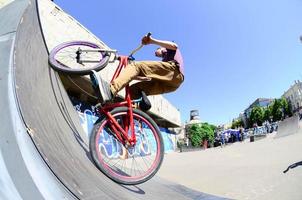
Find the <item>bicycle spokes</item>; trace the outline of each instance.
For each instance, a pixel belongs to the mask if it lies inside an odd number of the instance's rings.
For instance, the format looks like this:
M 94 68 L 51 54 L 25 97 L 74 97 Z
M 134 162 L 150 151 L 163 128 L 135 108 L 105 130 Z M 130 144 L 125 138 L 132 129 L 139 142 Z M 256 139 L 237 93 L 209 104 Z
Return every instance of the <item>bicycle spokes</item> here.
M 100 62 L 100 61 L 103 57 L 102 53 L 95 50 L 95 48 L 87 46 L 82 47 L 83 45 L 81 44 L 79 45 L 75 45 L 67 46 L 56 53 L 55 58 L 59 64 L 66 66 L 71 66 L 74 68 L 90 68 L 90 67 L 95 65 Z
M 133 115 L 134 121 L 134 131 L 136 139 L 135 145 L 129 145 L 125 142 L 121 141 L 116 135 L 121 133 L 112 133 L 114 132 L 111 128 L 107 128 L 111 123 L 108 119 L 104 119 L 99 127 L 95 142 L 98 160 L 101 167 L 99 168 L 105 168 L 109 175 L 115 177 L 118 181 L 122 180 L 127 183 L 133 181 L 141 181 L 154 175 L 153 172 L 158 170 L 158 166 L 162 159 L 162 146 L 157 131 L 150 122 L 140 115 L 135 114 Z M 113 116 L 119 124 L 124 128 L 128 127 L 128 135 L 131 135 L 131 130 L 128 119 L 127 112 L 122 112 Z

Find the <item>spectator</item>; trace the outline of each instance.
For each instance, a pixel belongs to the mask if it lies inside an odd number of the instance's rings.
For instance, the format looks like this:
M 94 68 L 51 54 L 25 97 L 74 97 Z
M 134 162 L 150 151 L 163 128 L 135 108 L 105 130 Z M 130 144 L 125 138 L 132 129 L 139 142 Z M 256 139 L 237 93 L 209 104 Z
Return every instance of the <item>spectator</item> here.
M 253 134 L 257 134 L 258 132 L 258 127 L 257 123 L 254 123 L 253 126 Z
M 238 139 L 242 142 L 244 139 L 244 128 L 241 126 L 239 129 L 239 138 L 241 139 Z
M 225 146 L 225 136 L 222 131 L 221 133 L 220 131 L 220 135 L 221 147 Z

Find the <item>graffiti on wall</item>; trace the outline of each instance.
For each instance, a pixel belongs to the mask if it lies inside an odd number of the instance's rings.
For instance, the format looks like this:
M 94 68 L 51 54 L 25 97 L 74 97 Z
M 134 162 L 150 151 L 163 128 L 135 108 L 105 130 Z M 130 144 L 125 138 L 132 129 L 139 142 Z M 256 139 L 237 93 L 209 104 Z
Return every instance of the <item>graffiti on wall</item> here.
M 145 156 L 153 154 L 156 152 L 156 145 L 155 140 L 152 133 L 150 129 L 143 128 L 139 130 L 138 126 L 136 126 L 135 129 L 137 142 L 135 146 L 133 148 L 129 148 L 128 150 L 128 154 L 132 157 L 141 156 Z M 112 134 L 109 134 L 107 130 L 103 129 L 99 139 L 98 144 L 100 152 L 104 152 L 102 153 L 106 155 L 106 157 L 113 158 L 122 157 L 124 153 L 125 149 L 117 140 Z
M 98 118 L 96 114 L 95 107 L 86 104 L 72 98 L 72 102 L 79 116 L 81 125 L 88 138 L 90 137 L 90 134 L 93 128 L 94 123 L 96 122 Z M 130 150 L 129 153 L 131 155 L 146 155 L 150 154 L 155 151 L 156 146 L 155 144 L 155 140 L 150 138 L 153 137 L 151 132 L 148 128 L 142 127 L 141 130 L 137 130 L 137 144 L 134 149 Z M 112 135 L 105 131 L 104 131 L 99 140 L 99 149 L 106 153 L 108 157 L 113 157 L 122 156 L 123 148 L 116 140 Z M 176 135 L 170 131 L 166 128 L 159 128 L 164 142 L 165 152 L 174 151 L 176 147 L 175 141 Z M 136 130 L 138 127 L 136 124 Z
M 176 135 L 166 128 L 160 128 L 161 133 L 164 143 L 165 148 L 165 152 L 174 151 L 176 148 Z

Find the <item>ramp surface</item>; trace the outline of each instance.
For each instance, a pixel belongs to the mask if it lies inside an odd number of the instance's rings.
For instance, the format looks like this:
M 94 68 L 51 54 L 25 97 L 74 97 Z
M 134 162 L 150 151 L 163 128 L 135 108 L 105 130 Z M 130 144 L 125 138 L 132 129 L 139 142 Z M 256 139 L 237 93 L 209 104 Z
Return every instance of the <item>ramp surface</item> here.
M 48 53 L 45 43 L 39 19 L 37 1 L 15 1 L 13 4 L 21 4 L 19 20 L 15 28 L 16 36 L 12 36 L 11 43 L 12 50 L 7 57 L 12 57 L 13 62 L 10 63 L 12 73 L 1 72 L 1 74 L 12 78 L 10 86 L 6 86 L 15 99 L 8 101 L 16 106 L 15 120 L 21 123 L 18 131 L 13 128 L 4 131 L 16 134 L 16 140 L 22 137 L 22 141 L 16 143 L 17 148 L 10 148 L 12 152 L 8 155 L 19 156 L 23 153 L 16 150 L 21 149 L 20 143 L 25 143 L 31 147 L 27 149 L 30 159 L 25 160 L 24 154 L 18 166 L 8 165 L 8 159 L 1 159 L 5 146 L 1 142 L 0 169 L 6 168 L 8 177 L 5 183 L 10 183 L 13 189 L 4 191 L 0 190 L 0 195 L 8 195 L 9 199 L 145 199 L 222 199 L 217 197 L 194 191 L 177 184 L 168 182 L 156 177 L 144 184 L 136 186 L 124 186 L 114 183 L 100 172 L 93 164 L 90 159 L 88 147 L 78 117 L 60 80 L 58 74 L 51 69 L 48 64 Z M 11 170 L 15 168 L 24 169 L 24 173 L 18 177 L 13 175 L 17 170 Z M 18 195 L 10 195 L 5 192 L 18 190 Z M 5 107 L 5 102 L 1 102 L 1 107 Z M 1 124 L 6 121 L 2 116 Z M 11 113 L 13 107 L 7 107 Z M 8 127 L 17 126 L 12 124 Z M 0 90 L 2 95 L 4 90 Z M 1 130 L 1 134 L 5 132 Z
M 292 117 L 284 119 L 284 120 L 279 122 L 278 125 L 278 130 L 276 136 L 276 138 L 282 137 L 297 133 L 300 131 L 299 119 L 298 116 L 292 116 Z

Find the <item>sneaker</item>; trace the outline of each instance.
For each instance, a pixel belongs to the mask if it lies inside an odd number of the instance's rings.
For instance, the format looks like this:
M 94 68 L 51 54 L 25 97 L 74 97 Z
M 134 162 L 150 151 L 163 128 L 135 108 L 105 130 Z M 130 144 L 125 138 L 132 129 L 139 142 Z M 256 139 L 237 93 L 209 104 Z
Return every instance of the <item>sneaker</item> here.
M 92 87 L 93 87 L 97 95 L 97 96 L 101 98 L 103 102 L 107 102 L 111 100 L 113 97 L 112 93 L 111 92 L 109 83 L 104 80 L 98 75 L 96 71 L 92 70 L 92 74 L 91 72 L 90 77 L 92 83 Z
M 148 111 L 151 107 L 151 103 L 148 98 L 144 91 L 141 91 L 141 94 L 142 100 L 139 104 L 140 109 L 144 111 Z
M 103 98 L 101 96 L 101 94 L 99 88 L 99 83 L 95 75 L 93 74 L 95 73 L 90 73 L 89 76 L 90 74 L 90 78 L 92 85 L 92 86 L 96 95 L 98 98 L 99 99 Z

